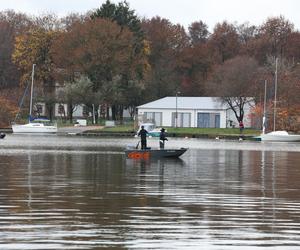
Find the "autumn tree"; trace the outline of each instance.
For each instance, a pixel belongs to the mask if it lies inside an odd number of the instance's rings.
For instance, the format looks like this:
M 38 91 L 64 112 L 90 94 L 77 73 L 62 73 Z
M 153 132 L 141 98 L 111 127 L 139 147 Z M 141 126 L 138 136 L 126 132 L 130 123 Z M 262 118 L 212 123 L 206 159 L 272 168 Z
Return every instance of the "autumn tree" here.
M 180 54 L 177 65 L 177 70 L 180 74 L 182 79 L 180 87 L 182 95 L 191 96 L 206 96 L 206 83 L 208 75 L 212 68 L 212 61 L 213 61 L 209 52 L 208 46 L 205 42 L 204 44 L 198 44 L 192 47 L 188 47 L 183 50 Z
M 135 13 L 135 11 L 131 9 L 129 5 L 126 1 L 115 4 L 107 0 L 101 7 L 97 9 L 91 14 L 91 18 L 93 19 L 100 18 L 104 19 L 108 19 L 115 22 L 122 27 L 127 27 L 130 31 L 134 33 L 134 37 L 137 39 L 136 43 L 141 43 L 144 38 L 144 36 L 143 32 L 141 28 L 141 22 L 140 20 Z
M 123 75 L 130 79 L 135 79 L 135 75 L 134 64 L 138 62 L 138 58 L 133 65 L 131 59 L 133 47 L 133 33 L 127 28 L 123 28 L 114 22 L 104 19 L 97 18 L 83 23 L 75 23 L 71 30 L 62 34 L 57 40 L 52 49 L 53 54 L 56 59 L 56 65 L 61 68 L 68 70 L 70 74 L 80 73 L 88 76 L 94 85 L 94 91 L 106 92 L 112 87 L 111 82 L 117 77 L 121 77 L 122 81 L 122 92 L 127 91 L 128 81 L 125 81 Z M 110 92 L 111 94 L 105 96 L 105 100 L 101 100 L 109 105 L 118 105 L 118 98 L 114 98 L 117 92 Z
M 281 58 L 285 57 L 285 52 L 288 45 L 287 43 L 288 39 L 288 38 L 291 34 L 294 28 L 292 23 L 291 23 L 282 16 L 274 18 L 272 18 L 267 19 L 267 20 L 260 28 L 260 34 L 261 38 L 266 40 L 267 41 L 269 45 L 268 54 L 275 57 L 281 57 Z
M 244 107 L 247 102 L 249 102 L 249 97 L 256 97 L 258 88 L 256 80 L 259 80 L 258 77 L 260 70 L 258 64 L 255 59 L 244 56 L 239 56 L 232 59 L 225 61 L 225 63 L 217 67 L 213 73 L 210 82 L 211 86 L 210 87 L 212 96 L 218 96 L 222 102 L 226 103 L 234 113 L 237 121 L 243 121 L 244 115 Z
M 254 25 L 252 25 L 248 22 L 241 24 L 236 26 L 236 30 L 239 38 L 240 46 L 240 50 L 239 55 L 244 55 L 253 56 L 253 41 L 255 40 L 258 33 L 258 28 Z
M 214 58 L 215 56 L 216 63 L 222 63 L 229 59 L 230 59 L 238 55 L 240 47 L 239 37 L 236 29 L 235 26 L 224 21 L 223 23 L 218 23 L 215 27 L 213 32 L 210 37 L 209 42 Z
M 114 81 L 114 83 L 118 82 L 118 86 L 123 90 L 125 86 L 135 93 L 141 92 L 136 88 L 141 86 L 148 72 L 148 64 L 147 57 L 149 53 L 149 47 L 148 43 L 145 39 L 144 33 L 141 27 L 141 21 L 135 13 L 135 11 L 130 8 L 128 2 L 124 1 L 117 4 L 112 3 L 111 1 L 107 0 L 102 6 L 92 13 L 91 18 L 94 19 L 99 18 L 111 20 L 121 26 L 121 29 L 125 28 L 130 30 L 133 34 L 131 54 L 129 58 L 128 65 L 131 67 L 119 77 L 116 77 L 117 81 Z M 123 103 L 116 106 L 112 106 L 113 113 L 117 112 L 117 115 L 122 119 L 123 108 L 124 110 L 123 104 L 127 107 L 135 105 L 136 99 L 137 98 L 130 94 L 125 98 L 121 98 L 125 101 Z
M 111 21 L 116 23 L 121 26 L 121 29 L 125 28 L 130 30 L 133 34 L 133 38 L 132 43 L 133 49 L 131 50 L 130 65 L 134 65 L 136 71 L 136 72 L 140 78 L 144 78 L 146 59 L 147 54 L 148 56 L 148 45 L 145 40 L 144 33 L 141 26 L 141 21 L 136 14 L 134 10 L 130 9 L 128 2 L 124 1 L 117 4 L 112 3 L 108 0 L 102 5 L 102 6 L 94 11 L 91 15 L 92 20 L 98 18 L 111 20 Z M 138 61 L 140 63 L 134 64 L 134 61 Z
M 288 57 L 290 61 L 296 65 L 296 64 L 300 62 L 300 32 L 298 31 L 294 31 L 288 36 L 288 40 L 287 42 L 288 46 L 286 46 L 285 51 L 285 55 L 287 59 Z
M 16 40 L 15 50 L 13 56 L 13 60 L 19 67 L 23 74 L 22 83 L 31 78 L 31 69 L 33 64 L 37 64 L 37 70 L 35 73 L 35 77 L 38 82 L 48 87 L 52 87 L 54 82 L 53 75 L 53 60 L 50 54 L 50 49 L 51 45 L 54 40 L 56 33 L 51 31 L 47 31 L 37 28 L 17 37 Z
M 188 28 L 188 33 L 189 43 L 184 43 L 184 46 L 177 52 L 175 69 L 177 74 L 178 79 L 180 79 L 179 87 L 176 87 L 175 90 L 180 89 L 181 95 L 196 96 L 201 96 L 205 95 L 205 87 L 204 87 L 210 67 L 211 61 L 210 51 L 209 51 L 207 42 L 209 35 L 208 28 L 204 22 L 200 21 L 198 22 L 193 22 Z
M 268 70 L 272 74 L 273 78 L 270 82 L 268 92 L 271 92 L 272 103 L 274 104 L 274 91 L 277 86 L 276 103 L 276 128 L 280 129 L 297 131 L 300 127 L 297 124 L 297 119 L 299 111 L 300 105 L 300 98 L 299 100 L 300 88 L 299 80 L 300 74 L 300 69 L 299 65 L 291 63 L 289 60 L 282 58 L 274 58 L 270 57 L 268 60 L 269 64 Z M 272 105 L 271 113 L 269 118 L 273 121 L 273 109 L 274 105 Z M 277 62 L 277 75 L 275 75 L 276 69 L 276 60 Z M 277 80 L 277 85 L 275 86 L 275 76 Z
M 242 24 L 236 26 L 236 30 L 240 40 L 241 44 L 247 44 L 248 41 L 252 39 L 256 36 L 258 32 L 258 28 L 254 25 L 252 25 L 248 22 L 246 22 Z
M 189 39 L 183 27 L 179 25 L 173 25 L 169 20 L 156 17 L 149 20 L 144 20 L 143 25 L 143 29 L 150 46 L 150 51 L 149 62 L 151 70 L 148 80 L 147 91 L 147 100 L 151 100 L 163 97 L 167 95 L 174 95 L 180 88 L 182 77 L 178 69 L 178 62 L 181 53 L 185 48 L 189 46 Z
M 8 127 L 14 119 L 18 111 L 18 106 L 16 102 L 18 94 L 18 90 L 12 89 L 1 89 L 0 94 L 0 127 Z
M 190 40 L 191 40 L 191 44 L 195 46 L 196 45 L 206 43 L 210 33 L 209 33 L 207 24 L 206 24 L 202 21 L 196 21 L 198 22 L 193 22 L 188 28 Z
M 9 23 L 4 21 L 0 21 L 0 53 L 1 57 L 0 64 L 0 86 L 3 87 L 9 87 L 13 82 L 15 86 L 17 81 L 18 79 L 18 75 L 16 70 L 10 59 L 13 48 L 13 44 L 14 36 L 12 28 Z
M 288 103 L 284 104 L 287 109 L 288 115 L 287 124 L 286 128 L 299 133 L 300 131 L 299 117 L 300 103 L 300 98 L 299 100 L 300 92 L 300 67 L 297 63 L 285 77 L 284 82 L 285 85 L 289 85 L 289 90 L 288 92 L 284 91 L 283 94 L 287 97 L 283 99 Z
M 268 57 L 286 58 L 289 57 L 289 60 L 293 60 L 293 56 L 288 52 L 292 50 L 294 46 L 297 47 L 297 43 L 292 43 L 293 39 L 292 37 L 295 33 L 293 24 L 291 23 L 282 16 L 276 17 L 268 18 L 262 25 L 258 27 L 258 31 L 256 37 L 249 42 L 251 48 L 249 55 L 254 56 L 258 60 L 261 65 L 266 64 Z
M 53 105 L 55 102 L 54 91 L 55 86 L 54 67 L 52 55 L 50 54 L 50 50 L 51 46 L 57 35 L 57 32 L 52 30 L 47 30 L 37 27 L 35 27 L 28 32 L 20 35 L 16 37 L 15 48 L 13 55 L 13 60 L 15 64 L 19 67 L 22 73 L 21 83 L 24 83 L 30 80 L 31 74 L 31 69 L 33 64 L 36 64 L 35 79 L 36 87 L 39 87 L 43 89 L 43 97 L 46 104 L 46 109 L 50 119 L 52 119 L 53 113 Z
M 11 58 L 14 50 L 15 37 L 24 32 L 29 28 L 31 24 L 31 20 L 24 14 L 18 14 L 12 11 L 7 11 L 3 12 L 0 12 L 0 86 L 5 88 L 10 87 L 17 87 L 19 83 L 20 74 L 16 65 L 12 62 Z

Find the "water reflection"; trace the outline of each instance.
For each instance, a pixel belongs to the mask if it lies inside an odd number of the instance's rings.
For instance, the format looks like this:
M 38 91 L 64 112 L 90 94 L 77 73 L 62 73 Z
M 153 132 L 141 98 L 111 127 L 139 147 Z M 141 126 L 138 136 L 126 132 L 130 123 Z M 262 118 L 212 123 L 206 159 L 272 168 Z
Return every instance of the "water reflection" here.
M 24 147 L 19 150 L 25 150 L 23 154 L 2 154 L 0 160 L 0 249 L 187 249 L 228 249 L 298 249 L 300 240 L 299 228 L 300 224 L 300 194 L 298 186 L 300 171 L 298 164 L 300 157 L 299 153 L 290 152 L 228 150 L 207 150 L 191 149 L 180 159 L 164 159 L 138 160 L 126 159 L 119 147 L 99 147 L 92 149 L 88 146 L 71 148 L 59 145 L 57 152 L 52 148 L 50 153 L 45 146 L 31 151 Z

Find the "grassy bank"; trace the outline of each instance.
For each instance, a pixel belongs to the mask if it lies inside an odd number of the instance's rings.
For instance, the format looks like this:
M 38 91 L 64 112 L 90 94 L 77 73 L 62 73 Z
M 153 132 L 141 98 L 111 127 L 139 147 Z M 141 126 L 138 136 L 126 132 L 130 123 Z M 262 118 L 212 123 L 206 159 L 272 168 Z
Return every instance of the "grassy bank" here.
M 188 134 L 204 135 L 205 134 L 210 135 L 208 134 L 219 135 L 238 135 L 240 132 L 238 128 L 166 128 L 168 132 L 169 133 Z M 254 135 L 259 134 L 259 131 L 258 130 L 250 129 L 244 129 L 243 133 L 246 135 Z
M 101 132 L 101 131 L 106 132 L 119 132 L 117 133 L 124 132 L 129 132 L 134 133 L 135 131 L 133 125 L 118 125 L 114 127 L 102 127 L 104 128 L 97 130 Z
M 238 128 L 179 128 L 165 127 L 167 131 L 168 136 L 181 137 L 218 137 L 237 137 L 241 134 Z M 135 132 L 133 125 L 121 125 L 113 127 L 105 128 L 103 128 L 98 130 L 93 130 L 93 132 L 102 133 L 131 133 L 131 134 Z M 243 133 L 245 137 L 249 137 L 259 135 L 260 131 L 259 130 L 251 129 L 244 129 Z

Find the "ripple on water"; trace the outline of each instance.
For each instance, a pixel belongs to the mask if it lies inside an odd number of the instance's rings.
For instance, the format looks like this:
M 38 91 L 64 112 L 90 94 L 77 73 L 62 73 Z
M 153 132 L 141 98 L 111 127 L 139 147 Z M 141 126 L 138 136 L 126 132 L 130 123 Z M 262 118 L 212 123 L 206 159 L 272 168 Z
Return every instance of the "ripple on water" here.
M 6 146 L 1 141 L 0 159 L 0 249 L 170 249 L 206 249 L 210 250 L 265 249 L 300 249 L 300 195 L 298 182 L 300 175 L 298 164 L 300 157 L 298 152 L 269 151 L 271 147 L 255 143 L 220 142 L 195 140 L 169 142 L 172 147 L 178 144 L 191 146 L 190 150 L 179 160 L 164 160 L 134 161 L 125 159 L 122 149 L 131 139 L 107 140 L 91 138 L 65 138 L 47 137 L 47 142 L 32 140 L 24 142 L 26 137 L 8 137 Z M 154 140 L 149 143 L 158 143 Z

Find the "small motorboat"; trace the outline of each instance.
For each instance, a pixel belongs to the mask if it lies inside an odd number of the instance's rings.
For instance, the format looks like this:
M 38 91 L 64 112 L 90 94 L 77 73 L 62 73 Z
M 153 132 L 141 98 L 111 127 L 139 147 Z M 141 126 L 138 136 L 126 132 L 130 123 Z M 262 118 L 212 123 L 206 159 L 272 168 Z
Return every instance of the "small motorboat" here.
M 6 135 L 7 134 L 1 133 L 0 134 L 0 139 L 3 139 Z
M 165 158 L 163 157 L 172 158 L 177 158 L 179 157 L 186 152 L 188 148 L 172 149 L 153 149 L 149 148 L 144 150 L 131 148 L 133 149 L 126 149 L 125 152 L 127 158 L 134 159 L 140 159 L 159 158 Z

